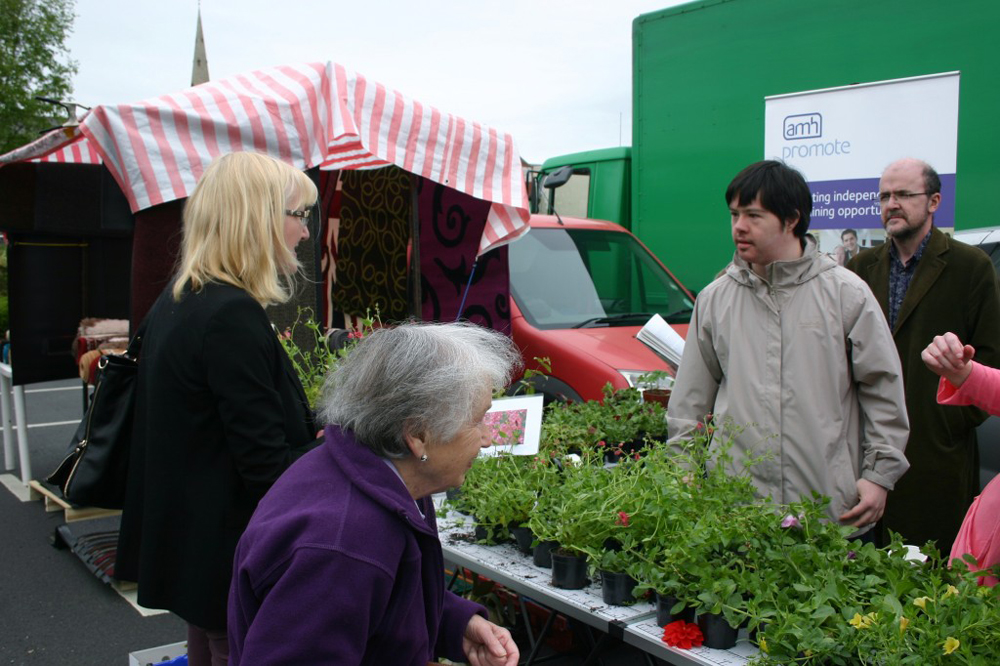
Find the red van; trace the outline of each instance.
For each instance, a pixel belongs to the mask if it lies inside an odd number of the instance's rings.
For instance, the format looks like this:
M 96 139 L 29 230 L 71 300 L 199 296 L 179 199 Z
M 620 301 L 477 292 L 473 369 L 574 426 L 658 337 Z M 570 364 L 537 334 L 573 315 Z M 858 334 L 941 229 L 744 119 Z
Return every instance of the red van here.
M 633 234 L 613 222 L 533 214 L 530 232 L 509 246 L 512 335 L 529 368 L 539 368 L 535 358 L 549 358 L 552 366 L 548 376 L 531 378 L 536 390 L 550 399 L 601 400 L 603 386 L 609 382 L 617 389 L 632 386 L 641 374 L 657 370 L 670 371 L 669 366 L 635 336 L 654 313 L 658 313 L 685 338 L 695 297 Z

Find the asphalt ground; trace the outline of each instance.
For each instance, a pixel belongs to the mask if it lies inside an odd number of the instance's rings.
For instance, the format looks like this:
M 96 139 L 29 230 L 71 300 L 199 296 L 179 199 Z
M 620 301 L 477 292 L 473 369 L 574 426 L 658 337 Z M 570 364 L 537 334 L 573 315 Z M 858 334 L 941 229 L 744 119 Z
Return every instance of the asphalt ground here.
M 185 640 L 186 627 L 183 621 L 169 613 L 145 617 L 110 585 L 101 581 L 71 552 L 51 545 L 56 528 L 64 524 L 63 512 L 46 512 L 42 501 L 22 501 L 5 489 L 0 490 L 0 664 L 40 666 L 101 666 L 128 663 L 129 653 Z M 25 398 L 32 477 L 43 478 L 62 458 L 82 412 L 82 388 L 78 379 L 25 386 Z M 5 472 L 20 480 L 20 466 Z
M 185 640 L 186 624 L 171 613 L 145 615 L 110 585 L 97 578 L 73 552 L 53 546 L 56 529 L 65 524 L 63 511 L 46 512 L 42 500 L 23 501 L 5 488 L 0 488 L 0 665 L 59 666 L 99 666 L 128 664 L 128 654 Z M 76 379 L 25 386 L 25 404 L 32 477 L 40 480 L 58 465 L 82 415 L 82 386 Z M 596 662 L 608 666 L 641 666 L 649 663 L 640 651 L 614 641 Z M 569 666 L 584 663 L 586 648 L 578 647 L 558 655 L 553 654 L 544 662 L 553 666 Z M 9 481 L 20 482 L 19 462 L 10 470 L 0 470 Z M 84 521 L 69 523 L 70 529 L 83 529 Z M 526 642 L 520 645 L 523 658 L 530 651 Z M 577 646 L 589 642 L 577 639 Z

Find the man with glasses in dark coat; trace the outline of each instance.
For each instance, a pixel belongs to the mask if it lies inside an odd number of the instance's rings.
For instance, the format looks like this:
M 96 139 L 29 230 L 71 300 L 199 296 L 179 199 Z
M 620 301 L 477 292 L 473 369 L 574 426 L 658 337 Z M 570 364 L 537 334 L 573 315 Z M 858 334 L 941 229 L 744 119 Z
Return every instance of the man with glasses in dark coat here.
M 860 253 L 846 265 L 868 283 L 885 313 L 902 363 L 910 431 L 906 454 L 911 466 L 889 496 L 882 522 L 883 530 L 899 532 L 909 544 L 921 545 L 932 539 L 943 553 L 948 553 L 967 510 L 979 490 L 979 460 L 975 428 L 988 416 L 975 407 L 940 406 L 935 399 L 939 379 L 922 363 L 920 353 L 933 337 L 951 331 L 976 349 L 976 360 L 991 367 L 1000 364 L 1000 291 L 992 261 L 981 251 L 950 238 L 933 225 L 934 215 L 941 203 L 941 182 L 933 168 L 921 161 L 907 157 L 891 164 L 883 173 L 879 184 L 881 215 L 888 242 Z

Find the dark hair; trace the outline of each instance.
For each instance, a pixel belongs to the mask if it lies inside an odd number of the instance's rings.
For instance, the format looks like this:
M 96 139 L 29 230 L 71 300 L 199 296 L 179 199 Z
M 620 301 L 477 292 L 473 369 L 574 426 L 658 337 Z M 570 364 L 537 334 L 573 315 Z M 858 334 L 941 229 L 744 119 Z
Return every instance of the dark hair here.
M 803 238 L 808 230 L 812 205 L 812 195 L 803 177 L 798 171 L 782 162 L 773 160 L 764 160 L 745 167 L 732 181 L 725 192 L 727 206 L 738 197 L 737 205 L 746 206 L 759 195 L 761 205 L 784 222 L 799 219 L 793 230 L 794 235 Z
M 936 171 L 927 163 L 922 163 L 922 173 L 924 181 L 924 188 L 928 197 L 941 191 L 941 183 L 940 178 Z
M 840 236 L 843 241 L 844 236 L 848 234 L 852 234 L 855 238 L 858 238 L 857 233 L 854 229 L 848 228 L 842 231 Z

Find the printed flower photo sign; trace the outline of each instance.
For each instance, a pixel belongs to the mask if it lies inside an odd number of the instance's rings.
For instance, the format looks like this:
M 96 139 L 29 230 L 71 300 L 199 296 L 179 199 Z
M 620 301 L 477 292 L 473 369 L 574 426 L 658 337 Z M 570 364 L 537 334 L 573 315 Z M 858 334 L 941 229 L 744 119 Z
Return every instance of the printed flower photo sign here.
M 488 436 L 492 442 L 492 446 L 481 450 L 480 456 L 492 456 L 502 451 L 516 455 L 533 455 L 538 453 L 543 409 L 543 397 L 538 395 L 495 398 L 484 419 L 489 432 Z

